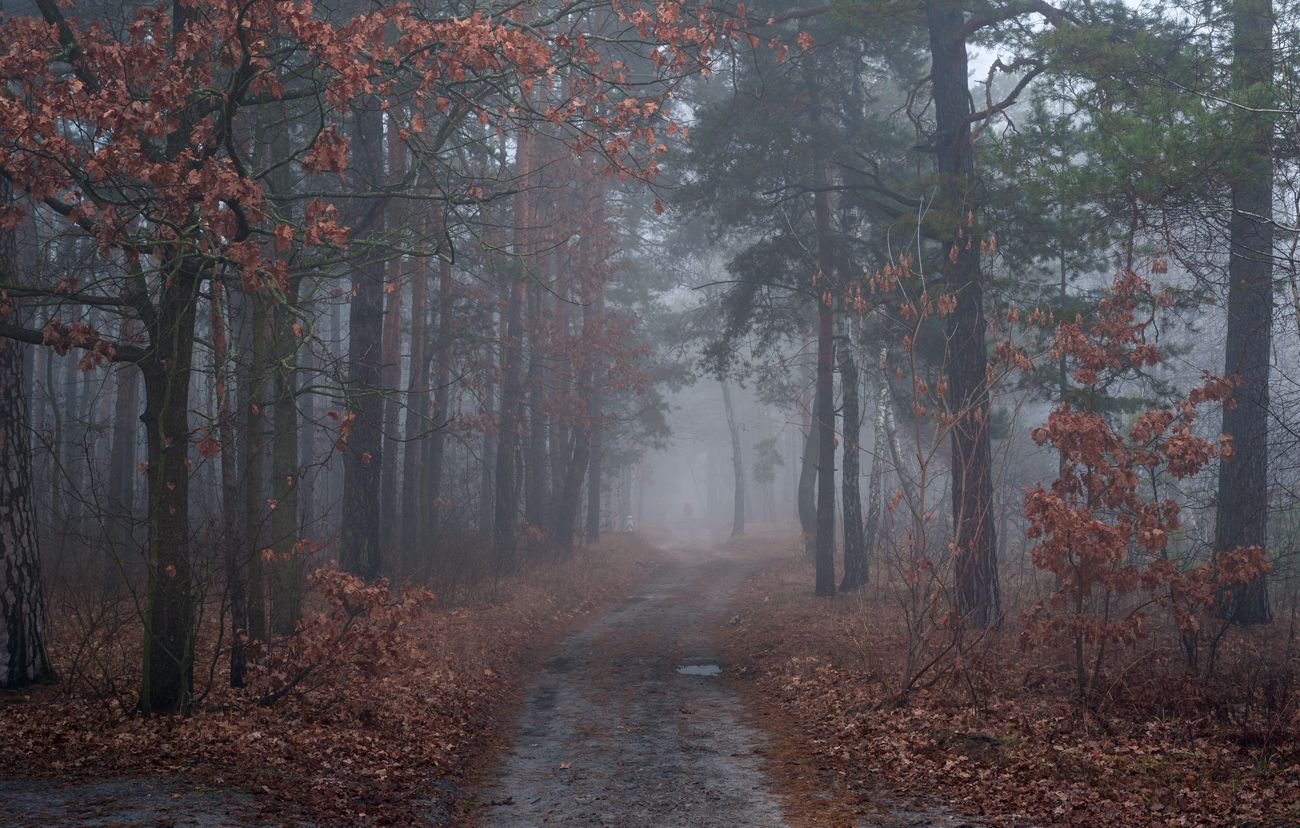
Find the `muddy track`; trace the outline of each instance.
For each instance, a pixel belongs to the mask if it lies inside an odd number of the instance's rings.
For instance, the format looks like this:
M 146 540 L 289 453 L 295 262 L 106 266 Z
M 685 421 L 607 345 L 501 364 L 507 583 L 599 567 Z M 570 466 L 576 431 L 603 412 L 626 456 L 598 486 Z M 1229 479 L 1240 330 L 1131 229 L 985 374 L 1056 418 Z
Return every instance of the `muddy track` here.
M 764 737 L 743 723 L 739 702 L 717 677 L 710 639 L 723 618 L 731 594 L 750 569 L 744 563 L 715 551 L 693 550 L 674 554 L 643 592 L 564 642 L 533 685 L 522 710 L 513 752 L 504 760 L 499 776 L 483 795 L 488 804 L 479 823 L 490 828 L 549 825 L 584 826 L 785 826 L 781 808 L 760 767 Z

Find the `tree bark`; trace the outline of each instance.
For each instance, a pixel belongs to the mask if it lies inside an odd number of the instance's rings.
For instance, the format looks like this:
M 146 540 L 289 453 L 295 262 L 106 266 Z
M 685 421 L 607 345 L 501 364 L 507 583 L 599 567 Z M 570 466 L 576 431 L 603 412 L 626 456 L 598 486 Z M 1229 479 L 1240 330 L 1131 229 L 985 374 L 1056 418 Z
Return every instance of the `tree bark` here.
M 116 388 L 109 465 L 109 498 L 111 535 L 105 562 L 105 582 L 112 588 L 121 584 L 133 569 L 127 565 L 134 558 L 135 546 L 134 531 L 136 516 L 135 488 L 140 420 L 140 405 L 139 398 L 140 376 L 136 366 L 128 364 L 113 365 Z M 133 342 L 139 324 L 129 317 L 121 325 L 119 339 L 123 342 Z
M 501 345 L 501 399 L 494 481 L 495 493 L 493 542 L 499 570 L 509 571 L 515 567 L 515 524 L 518 490 L 515 469 L 519 445 L 520 415 L 522 400 L 521 387 L 523 282 L 509 285 L 504 335 Z
M 426 545 L 437 543 L 437 530 L 441 513 L 437 502 L 440 494 L 445 454 L 446 438 L 444 426 L 449 416 L 451 376 L 450 372 L 451 350 L 454 328 L 453 303 L 456 295 L 451 260 L 445 256 L 439 259 L 439 288 L 435 383 L 432 425 L 435 430 L 429 441 L 429 458 L 425 468 L 422 485 L 428 517 L 424 524 L 423 538 Z M 446 218 L 443 212 L 442 233 L 446 236 Z
M 243 687 L 246 679 L 246 658 L 245 643 L 248 636 L 248 624 L 246 546 L 242 531 L 237 457 L 235 442 L 234 416 L 229 403 L 228 349 L 225 320 L 221 303 L 222 285 L 218 279 L 211 282 L 211 302 L 212 352 L 218 411 L 218 436 L 220 451 L 223 532 L 222 537 L 223 560 L 231 622 L 231 648 L 229 666 L 229 683 L 231 687 Z
M 421 554 L 421 532 L 422 514 L 431 508 L 430 502 L 424 499 L 422 460 L 428 440 L 431 361 L 426 344 L 429 268 L 428 258 L 415 259 L 413 271 L 411 314 L 411 361 L 406 394 L 405 451 L 403 459 L 403 485 L 401 491 L 401 522 L 400 543 L 406 571 L 414 575 L 425 567 L 425 556 Z
M 287 292 L 276 305 L 273 341 L 276 364 L 274 379 L 273 437 L 271 493 L 274 503 L 270 517 L 270 528 L 274 560 L 269 567 L 270 583 L 270 627 L 273 633 L 287 635 L 293 632 L 300 617 L 304 583 L 304 562 L 299 545 L 299 499 L 301 479 L 299 457 L 299 425 L 297 401 L 297 337 L 292 328 L 295 323 L 299 281 L 291 278 Z
M 726 418 L 731 440 L 734 482 L 733 521 L 731 537 L 738 537 L 745 533 L 745 480 L 739 424 L 736 419 L 729 384 L 724 380 L 720 382 Z
M 943 270 L 947 288 L 956 300 L 956 308 L 946 319 L 945 364 L 948 382 L 948 406 L 955 421 L 951 429 L 953 534 L 956 553 L 956 605 L 961 618 L 972 627 L 986 627 L 999 621 L 1001 612 L 992 503 L 992 472 L 987 379 L 986 324 L 984 316 L 979 241 L 974 235 L 974 220 L 978 207 L 970 196 L 976 186 L 970 123 L 971 107 L 967 45 L 962 34 L 966 16 L 959 0 L 928 0 L 926 11 L 932 61 L 931 79 L 936 121 L 934 144 L 940 181 L 940 220 L 947 222 L 952 235 L 944 246 Z
M 380 483 L 383 463 L 382 424 L 383 416 L 382 375 L 383 364 L 382 341 L 384 297 L 384 263 L 374 252 L 368 252 L 353 272 L 349 324 L 349 413 L 353 418 L 345 457 L 340 561 L 344 570 L 370 581 L 379 577 L 381 568 Z M 353 163 L 358 186 L 364 192 L 383 184 L 383 118 L 377 100 L 367 95 L 354 109 Z M 383 220 L 372 218 L 370 231 L 377 231 Z
M 859 466 L 861 421 L 858 388 L 859 376 L 850 343 L 844 341 L 839 350 L 839 363 L 843 398 L 842 419 L 843 442 L 842 487 L 844 546 L 844 574 L 839 587 L 841 592 L 859 589 L 867 583 L 867 558 L 863 531 L 861 498 L 859 488 L 860 470 Z
M 18 687 L 52 676 L 52 670 L 46 650 L 44 629 L 45 609 L 40 573 L 35 505 L 32 494 L 32 471 L 28 427 L 28 410 L 23 377 L 23 346 L 15 340 L 0 337 L 0 688 Z M 15 231 L 0 231 L 0 268 L 7 274 L 14 272 L 16 251 Z M 0 177 L 0 203 L 7 206 L 11 200 L 9 183 Z
M 190 476 L 188 450 L 190 439 L 188 419 L 196 309 L 200 280 L 196 264 L 181 258 L 171 263 L 165 284 L 160 291 L 155 316 L 150 325 L 150 352 L 140 366 L 144 377 L 149 496 L 149 582 L 145 626 L 144 666 L 139 706 L 143 713 L 178 712 L 188 707 L 193 681 L 194 607 L 188 512 Z
M 1234 0 L 1232 7 L 1233 33 L 1233 82 L 1243 106 L 1232 110 L 1234 149 L 1231 189 L 1230 251 L 1224 374 L 1241 378 L 1234 395 L 1236 406 L 1224 409 L 1221 431 L 1231 439 L 1232 457 L 1219 463 L 1215 543 L 1216 554 L 1247 546 L 1267 547 L 1269 441 L 1268 437 L 1269 385 L 1273 304 L 1273 191 L 1272 118 L 1257 109 L 1271 107 L 1271 98 L 1260 94 L 1273 83 L 1272 0 Z M 1267 624 L 1273 619 L 1264 575 L 1233 588 L 1221 603 L 1223 616 L 1239 624 Z
M 591 381 L 588 385 L 588 430 L 590 447 L 588 465 L 586 526 L 585 539 L 590 544 L 599 543 L 602 511 L 604 459 L 602 402 L 600 388 L 603 373 L 598 365 L 591 367 Z M 601 278 L 597 277 L 598 281 L 594 289 L 594 315 L 597 320 L 604 314 L 604 284 Z M 584 308 L 584 338 L 588 343 L 588 353 L 594 353 L 593 332 L 587 330 L 589 323 L 593 321 Z M 603 221 L 603 214 L 598 220 Z
M 889 440 L 887 425 L 887 407 L 890 403 L 887 373 L 885 369 L 885 350 L 882 346 L 880 357 L 880 374 L 875 403 L 876 407 L 873 434 L 873 459 L 869 477 L 867 498 L 868 508 L 864 533 L 863 582 L 868 582 L 871 562 L 879 545 L 880 522 L 882 507 L 882 491 L 885 466 L 885 452 L 891 450 L 886 447 Z

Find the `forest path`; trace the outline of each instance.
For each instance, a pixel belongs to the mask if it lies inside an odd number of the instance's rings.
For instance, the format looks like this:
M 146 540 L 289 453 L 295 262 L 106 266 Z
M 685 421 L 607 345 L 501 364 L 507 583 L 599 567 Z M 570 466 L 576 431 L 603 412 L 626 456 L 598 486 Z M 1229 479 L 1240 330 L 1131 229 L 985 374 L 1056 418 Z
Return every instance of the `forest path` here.
M 712 632 L 726 622 L 725 613 L 733 591 L 752 569 L 752 563 L 713 548 L 676 550 L 651 583 L 639 594 L 565 641 L 544 667 L 524 702 L 513 749 L 482 799 L 488 803 L 480 824 L 493 828 L 554 825 L 585 826 L 786 826 L 781 806 L 761 768 L 765 737 L 744 723 L 740 702 L 721 680 L 713 675 Z

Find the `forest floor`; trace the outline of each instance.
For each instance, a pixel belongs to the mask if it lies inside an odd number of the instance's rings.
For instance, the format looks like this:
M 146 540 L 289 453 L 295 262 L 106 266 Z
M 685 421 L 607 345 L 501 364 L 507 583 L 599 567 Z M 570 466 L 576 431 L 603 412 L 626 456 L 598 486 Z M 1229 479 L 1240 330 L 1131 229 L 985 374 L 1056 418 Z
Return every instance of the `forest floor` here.
M 729 674 L 747 668 L 719 656 L 723 630 L 736 622 L 730 611 L 741 584 L 790 557 L 783 545 L 676 544 L 656 576 L 641 592 L 565 640 L 534 682 L 519 717 L 514 745 L 495 775 L 481 790 L 481 813 L 466 815 L 481 828 L 528 828 L 545 825 L 588 826 L 672 826 L 776 828 L 780 826 L 956 826 L 970 824 L 943 812 L 890 807 L 891 799 L 879 796 L 870 814 L 839 802 L 818 779 L 782 772 L 783 751 L 746 710 Z
M 1092 711 L 1081 722 L 1065 654 L 1052 646 L 1022 647 L 1020 611 L 1012 607 L 1002 628 L 988 633 L 961 658 L 941 655 L 946 632 L 934 628 L 920 664 L 939 656 L 910 693 L 898 693 L 909 637 L 901 588 L 875 583 L 858 593 L 828 599 L 812 597 L 813 570 L 791 537 L 748 537 L 736 545 L 744 556 L 767 559 L 736 587 L 714 653 L 731 666 L 729 682 L 743 701 L 748 721 L 770 738 L 769 774 L 796 804 L 814 802 L 822 813 L 838 814 L 824 825 L 873 825 L 913 810 L 917 819 L 902 824 L 933 825 L 936 802 L 978 825 L 1026 827 L 1037 826 L 1234 826 L 1238 828 L 1292 828 L 1300 824 L 1300 699 L 1294 691 L 1297 664 L 1287 624 L 1233 631 L 1216 678 L 1188 674 L 1175 638 L 1156 629 L 1130 649 L 1118 651 Z
M 276 686 L 277 663 L 268 657 L 243 691 L 226 688 L 219 668 L 209 675 L 206 663 L 221 664 L 221 653 L 204 651 L 195 684 L 205 699 L 189 716 L 145 719 L 130 714 L 139 642 L 120 627 L 99 624 L 92 634 L 73 626 L 56 595 L 53 646 L 62 681 L 0 694 L 0 823 L 27 826 L 444 825 L 458 823 L 457 804 L 482 770 L 492 764 L 529 681 L 559 641 L 631 595 L 661 567 L 661 551 L 634 537 L 616 534 L 596 548 L 581 550 L 569 561 L 540 561 L 507 578 L 460 590 L 454 598 L 408 614 L 388 613 L 332 648 L 313 678 L 269 707 L 258 703 L 266 688 Z M 102 672 L 93 683 L 67 654 L 89 649 Z M 308 641 L 296 646 L 320 653 L 322 645 Z

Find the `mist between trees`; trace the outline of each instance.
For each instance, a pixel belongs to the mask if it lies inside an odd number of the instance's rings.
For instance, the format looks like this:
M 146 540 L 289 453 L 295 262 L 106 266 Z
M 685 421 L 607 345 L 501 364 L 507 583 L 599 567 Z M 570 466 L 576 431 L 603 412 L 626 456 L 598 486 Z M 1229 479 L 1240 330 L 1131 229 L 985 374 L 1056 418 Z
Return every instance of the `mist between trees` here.
M 309 578 L 366 598 L 380 581 L 425 585 L 444 599 L 522 568 L 562 560 L 609 529 L 797 524 L 821 595 L 889 588 L 910 633 L 898 697 L 1007 631 L 1061 649 L 1080 710 L 1093 710 L 1113 653 L 1160 629 L 1191 675 L 1212 676 L 1224 647 L 1257 625 L 1295 623 L 1296 348 L 1295 8 L 1260 0 L 1193 6 L 1033 2 L 789 5 L 602 2 L 352 4 L 267 1 L 136 4 L 8 2 L 0 29 L 1 227 L 0 410 L 0 685 L 36 682 L 78 658 L 46 647 L 48 624 L 117 625 L 144 635 L 133 702 L 144 713 L 191 710 L 214 680 L 240 685 L 269 642 L 301 633 Z M 1270 664 L 1292 681 L 1294 634 Z

